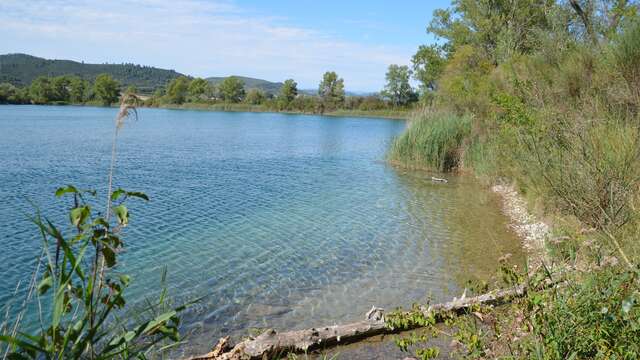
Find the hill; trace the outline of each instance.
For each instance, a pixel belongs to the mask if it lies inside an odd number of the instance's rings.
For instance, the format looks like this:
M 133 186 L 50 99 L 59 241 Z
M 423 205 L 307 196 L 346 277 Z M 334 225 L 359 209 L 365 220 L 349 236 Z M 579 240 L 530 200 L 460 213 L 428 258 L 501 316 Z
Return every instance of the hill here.
M 280 90 L 283 84 L 284 83 L 278 82 L 272 82 L 265 80 L 247 77 L 239 76 L 235 76 L 243 81 L 245 85 L 245 89 L 257 88 L 271 94 L 277 94 Z M 216 85 L 223 81 L 226 77 L 210 77 L 206 79 L 206 80 L 213 85 Z
M 29 85 L 37 76 L 46 76 L 75 75 L 92 82 L 98 74 L 105 73 L 109 74 L 125 86 L 133 85 L 142 91 L 151 91 L 158 87 L 166 85 L 171 80 L 184 74 L 169 70 L 127 63 L 121 64 L 90 64 L 68 60 L 51 60 L 24 54 L 8 54 L 0 56 L 0 83 L 7 82 L 17 86 Z

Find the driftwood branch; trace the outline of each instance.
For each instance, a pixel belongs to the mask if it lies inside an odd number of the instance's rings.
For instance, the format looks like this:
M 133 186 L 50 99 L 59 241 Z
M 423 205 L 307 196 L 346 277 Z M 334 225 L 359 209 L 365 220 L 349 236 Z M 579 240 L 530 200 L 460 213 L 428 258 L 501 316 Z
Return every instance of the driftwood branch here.
M 211 353 L 190 358 L 190 360 L 220 360 L 263 359 L 286 355 L 288 353 L 300 353 L 341 344 L 347 344 L 378 335 L 396 333 L 409 329 L 397 329 L 389 328 L 385 323 L 383 310 L 373 307 L 367 314 L 365 320 L 348 324 L 330 326 L 278 333 L 274 330 L 270 329 L 255 338 L 245 340 L 232 347 L 228 343 L 229 337 L 222 338 Z M 459 299 L 448 302 L 420 308 L 425 316 L 434 316 L 436 321 L 440 321 L 445 314 L 453 312 L 459 314 L 463 313 L 471 307 L 477 305 L 498 305 L 508 302 L 515 297 L 520 297 L 526 294 L 526 288 L 523 284 L 509 289 L 499 290 L 473 297 L 468 298 L 464 295 Z

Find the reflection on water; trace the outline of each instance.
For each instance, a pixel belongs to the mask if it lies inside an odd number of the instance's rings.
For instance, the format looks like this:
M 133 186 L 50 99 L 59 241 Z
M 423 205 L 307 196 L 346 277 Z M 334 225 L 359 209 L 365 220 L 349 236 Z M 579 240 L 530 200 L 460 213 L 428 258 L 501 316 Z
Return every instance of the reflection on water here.
M 145 190 L 153 201 L 132 207 L 131 227 L 126 232 L 127 250 L 119 270 L 134 274 L 129 296 L 138 302 L 146 296 L 157 294 L 160 274 L 166 265 L 169 273 L 168 285 L 177 302 L 203 297 L 185 316 L 185 330 L 192 334 L 187 352 L 206 352 L 221 334 L 242 335 L 250 327 L 298 328 L 356 320 L 373 305 L 390 309 L 430 298 L 438 302 L 459 294 L 468 279 L 490 277 L 500 256 L 507 252 L 522 260 L 517 240 L 507 229 L 494 197 L 468 177 L 452 178 L 448 184 L 431 183 L 429 174 L 396 170 L 381 162 L 391 138 L 404 129 L 404 123 L 396 121 L 271 114 L 225 113 L 141 109 L 141 120 L 126 127 L 120 138 L 116 184 L 132 190 Z M 39 204 L 48 215 L 64 205 L 50 195 L 57 186 L 71 182 L 82 187 L 103 187 L 110 146 L 112 109 L 65 107 L 0 106 L 0 247 L 0 271 L 7 274 L 0 287 L 0 301 L 6 303 L 17 280 L 25 276 L 40 245 L 32 226 L 17 214 L 32 211 L 24 196 Z

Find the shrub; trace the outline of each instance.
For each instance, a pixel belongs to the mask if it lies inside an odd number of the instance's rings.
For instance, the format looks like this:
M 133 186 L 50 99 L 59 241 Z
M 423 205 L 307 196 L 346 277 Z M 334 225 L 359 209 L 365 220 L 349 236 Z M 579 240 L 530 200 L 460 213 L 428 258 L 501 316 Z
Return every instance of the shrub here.
M 614 52 L 617 65 L 621 71 L 630 88 L 635 91 L 635 96 L 640 96 L 640 20 L 629 22 L 618 39 L 614 46 Z

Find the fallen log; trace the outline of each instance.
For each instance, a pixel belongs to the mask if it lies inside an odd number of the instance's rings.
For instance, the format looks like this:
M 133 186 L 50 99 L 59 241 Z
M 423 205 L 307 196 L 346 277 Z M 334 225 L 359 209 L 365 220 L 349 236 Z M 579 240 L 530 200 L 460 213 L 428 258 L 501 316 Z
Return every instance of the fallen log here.
M 283 356 L 289 353 L 303 353 L 321 348 L 327 348 L 332 346 L 352 343 L 367 338 L 382 334 L 391 334 L 419 327 L 415 326 L 408 328 L 390 328 L 385 324 L 384 309 L 373 307 L 366 315 L 365 320 L 348 324 L 327 326 L 302 330 L 290 331 L 279 333 L 272 329 L 268 330 L 256 337 L 245 340 L 232 347 L 228 346 L 228 337 L 222 338 L 213 351 L 205 355 L 193 357 L 188 360 L 230 360 L 265 359 Z M 445 314 L 452 313 L 461 314 L 473 306 L 480 305 L 500 305 L 510 301 L 513 297 L 523 297 L 526 293 L 526 288 L 523 284 L 512 288 L 494 291 L 481 295 L 467 298 L 464 293 L 460 299 L 456 298 L 452 301 L 418 308 L 426 316 L 433 316 L 437 321 L 441 321 Z

